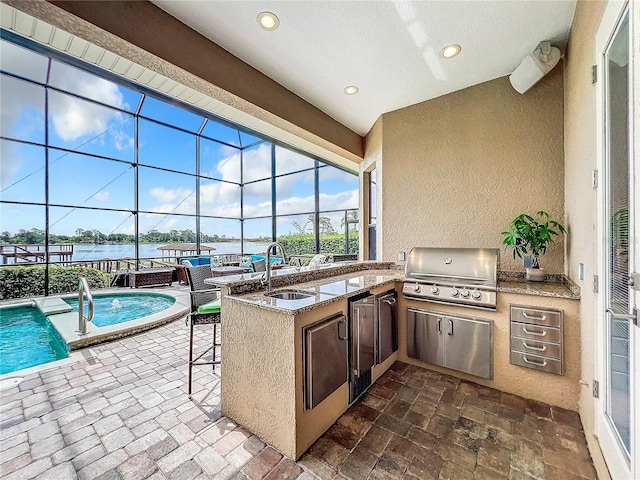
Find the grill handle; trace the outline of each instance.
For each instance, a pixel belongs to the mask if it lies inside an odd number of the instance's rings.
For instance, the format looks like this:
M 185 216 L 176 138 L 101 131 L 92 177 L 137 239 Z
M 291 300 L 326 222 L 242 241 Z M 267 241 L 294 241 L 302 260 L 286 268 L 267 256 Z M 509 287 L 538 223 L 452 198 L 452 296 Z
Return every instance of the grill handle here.
M 414 277 L 423 277 L 430 278 L 428 277 L 437 278 L 450 278 L 464 280 L 472 280 L 476 281 L 487 282 L 488 280 L 487 278 L 481 277 L 453 275 L 449 275 L 429 273 L 414 272 L 410 272 L 407 276 Z

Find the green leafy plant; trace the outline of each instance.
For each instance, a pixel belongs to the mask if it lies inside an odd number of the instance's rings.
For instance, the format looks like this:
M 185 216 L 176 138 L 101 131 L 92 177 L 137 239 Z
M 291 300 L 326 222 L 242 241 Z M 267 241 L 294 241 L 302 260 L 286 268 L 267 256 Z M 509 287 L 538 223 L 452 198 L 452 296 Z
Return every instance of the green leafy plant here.
M 45 274 L 45 266 L 41 265 L 34 266 L 3 266 L 0 270 L 0 300 L 26 297 L 41 296 L 45 294 L 44 278 Z M 91 289 L 107 288 L 109 284 L 109 275 L 96 269 L 85 267 L 68 267 L 51 265 L 49 271 L 49 294 L 69 293 L 78 291 L 78 282 L 80 277 L 86 277 Z
M 532 260 L 531 268 L 540 268 L 539 260 L 539 256 L 544 254 L 549 244 L 554 243 L 554 237 L 566 233 L 566 229 L 561 224 L 556 221 L 551 219 L 549 214 L 543 211 L 538 211 L 535 215 L 537 218 L 527 214 L 522 214 L 515 217 L 511 223 L 508 231 L 502 232 L 504 245 L 513 250 L 513 258 L 530 255 Z
M 278 236 L 277 240 L 284 246 L 287 253 L 293 255 L 315 254 L 315 236 L 312 234 L 306 234 L 302 235 L 296 234 Z M 345 239 L 344 234 L 332 233 L 334 234 L 320 235 L 320 253 L 330 253 L 343 254 L 345 249 Z M 350 232 L 349 241 L 349 252 L 358 252 L 358 243 L 359 241 L 357 232 Z

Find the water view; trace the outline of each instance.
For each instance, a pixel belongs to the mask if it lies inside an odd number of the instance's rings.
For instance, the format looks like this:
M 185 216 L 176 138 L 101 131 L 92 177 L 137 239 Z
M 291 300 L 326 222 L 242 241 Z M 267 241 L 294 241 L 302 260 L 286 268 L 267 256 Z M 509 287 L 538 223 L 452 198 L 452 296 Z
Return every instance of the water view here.
M 72 261 L 86 261 L 104 259 L 116 259 L 128 257 L 135 257 L 135 245 L 109 244 L 101 244 L 97 245 L 89 244 L 75 244 L 73 250 Z M 241 242 L 212 242 L 205 245 L 217 248 L 210 255 L 222 254 L 241 253 Z M 140 258 L 162 258 L 163 251 L 157 249 L 159 247 L 167 244 L 140 244 Z M 260 253 L 266 251 L 267 243 L 256 243 L 244 241 L 244 253 L 250 254 L 255 253 Z M 165 256 L 171 252 L 164 251 Z

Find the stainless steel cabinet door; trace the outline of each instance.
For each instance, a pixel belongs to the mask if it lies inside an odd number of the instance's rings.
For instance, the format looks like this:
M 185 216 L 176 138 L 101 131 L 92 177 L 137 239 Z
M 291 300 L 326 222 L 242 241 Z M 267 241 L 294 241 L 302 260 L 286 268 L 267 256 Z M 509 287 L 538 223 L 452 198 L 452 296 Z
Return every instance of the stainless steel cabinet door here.
M 371 296 L 357 301 L 351 304 L 351 331 L 352 359 L 351 368 L 356 372 L 354 376 L 358 377 L 368 370 L 370 370 L 375 363 L 375 318 L 374 314 L 375 306 L 374 297 Z
M 438 365 L 443 365 L 444 360 L 443 339 L 442 329 L 445 322 L 445 316 L 408 309 L 407 313 L 408 325 L 408 339 L 407 352 L 408 356 L 414 358 Z
M 344 315 L 339 315 L 303 329 L 305 345 L 305 405 L 307 409 L 313 408 L 342 385 L 348 381 L 347 344 L 347 330 L 346 319 Z
M 469 318 L 460 318 L 448 316 L 443 319 L 443 326 L 445 339 L 444 362 L 445 367 L 489 379 L 493 379 L 492 344 L 492 326 L 490 322 L 477 320 Z
M 398 346 L 397 332 L 396 299 L 395 292 L 376 298 L 377 303 L 378 325 L 378 340 L 377 363 L 382 363 L 397 350 Z

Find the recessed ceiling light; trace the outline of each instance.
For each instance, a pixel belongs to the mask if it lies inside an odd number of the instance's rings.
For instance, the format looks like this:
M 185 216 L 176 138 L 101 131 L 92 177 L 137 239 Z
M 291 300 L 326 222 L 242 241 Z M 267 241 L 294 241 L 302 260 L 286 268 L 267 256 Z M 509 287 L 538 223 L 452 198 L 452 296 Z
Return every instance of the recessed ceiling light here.
M 359 90 L 358 87 L 354 86 L 348 86 L 344 88 L 343 92 L 347 95 L 353 95 L 357 94 Z
M 270 12 L 261 12 L 257 17 L 257 21 L 259 26 L 265 30 L 270 31 L 276 30 L 279 26 L 279 21 L 278 17 L 274 14 Z
M 452 44 L 444 47 L 441 51 L 441 55 L 445 58 L 449 59 L 454 57 L 458 55 L 459 54 L 461 50 L 461 46 L 457 44 Z

